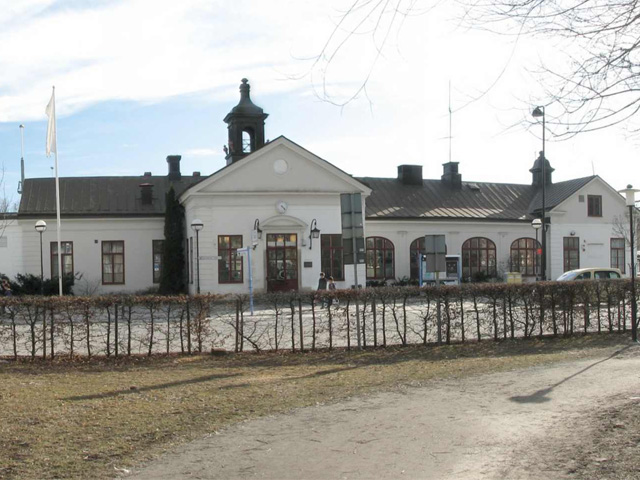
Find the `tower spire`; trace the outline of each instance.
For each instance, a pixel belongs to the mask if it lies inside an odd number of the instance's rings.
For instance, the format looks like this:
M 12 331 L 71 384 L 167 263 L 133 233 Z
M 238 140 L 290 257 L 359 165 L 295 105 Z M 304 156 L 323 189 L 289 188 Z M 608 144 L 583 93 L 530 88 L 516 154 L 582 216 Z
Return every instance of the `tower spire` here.
M 264 127 L 265 120 L 268 116 L 262 109 L 253 103 L 250 97 L 250 86 L 247 79 L 243 78 L 239 87 L 240 93 L 240 102 L 224 117 L 224 122 L 228 124 L 228 145 L 225 146 L 227 165 L 237 161 L 247 155 L 264 146 L 265 142 Z

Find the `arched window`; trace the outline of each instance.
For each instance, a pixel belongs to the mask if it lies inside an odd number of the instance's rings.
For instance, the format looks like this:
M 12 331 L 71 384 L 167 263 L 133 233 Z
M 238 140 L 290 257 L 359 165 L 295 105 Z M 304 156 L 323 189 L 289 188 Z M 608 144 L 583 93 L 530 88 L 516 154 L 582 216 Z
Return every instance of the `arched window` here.
M 474 237 L 465 241 L 462 246 L 462 276 L 468 280 L 479 279 L 482 277 L 495 277 L 497 273 L 496 266 L 496 247 L 494 242 L 489 239 L 482 237 Z
M 540 269 L 540 259 L 537 252 L 541 244 L 532 238 L 520 238 L 511 243 L 510 254 L 510 270 L 513 272 L 519 272 L 524 276 L 535 276 L 539 275 Z
M 417 256 L 419 253 L 424 252 L 425 244 L 425 240 L 424 236 L 423 236 L 416 239 L 411 243 L 410 248 L 410 279 L 415 280 L 419 280 L 419 269 L 418 265 Z
M 425 251 L 425 237 L 423 236 L 416 239 L 411 243 L 410 248 L 410 279 L 415 280 L 419 280 L 419 272 L 417 258 L 417 254 Z M 447 251 L 447 247 L 445 244 L 445 254 Z
M 255 144 L 254 141 L 254 134 L 252 129 L 246 129 L 242 131 L 242 153 L 250 153 L 254 151 Z
M 366 237 L 366 258 L 367 280 L 382 280 L 395 278 L 394 273 L 394 246 L 392 242 L 383 237 Z

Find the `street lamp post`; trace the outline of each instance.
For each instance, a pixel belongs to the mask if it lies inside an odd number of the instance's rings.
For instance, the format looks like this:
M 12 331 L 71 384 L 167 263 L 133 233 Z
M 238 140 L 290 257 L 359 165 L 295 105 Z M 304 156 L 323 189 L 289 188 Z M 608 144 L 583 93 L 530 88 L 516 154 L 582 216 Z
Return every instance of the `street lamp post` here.
M 46 221 L 40 220 L 35 223 L 35 229 L 40 235 L 40 253 L 41 279 L 40 294 L 43 295 L 44 280 L 43 269 L 43 241 L 42 236 L 47 227 Z
M 545 136 L 546 131 L 545 120 L 545 106 L 537 106 L 532 113 L 532 117 L 542 117 L 542 150 L 541 155 L 542 164 L 541 168 L 542 182 L 542 260 L 542 266 L 541 270 L 542 276 L 542 280 L 546 280 L 546 230 L 547 232 L 546 223 L 546 176 Z
M 632 332 L 632 340 L 636 343 L 638 339 L 637 330 L 637 307 L 635 281 L 636 273 L 636 258 L 634 246 L 634 241 L 635 233 L 633 216 L 635 208 L 635 193 L 640 191 L 640 190 L 632 188 L 632 185 L 627 185 L 626 189 L 620 191 L 620 193 L 624 193 L 626 197 L 626 204 L 629 208 L 630 230 L 631 281 L 631 310 Z
M 535 247 L 534 266 L 535 270 L 536 280 L 539 280 L 538 255 L 538 231 L 542 226 L 542 222 L 538 217 L 531 222 L 531 224 L 535 231 Z
M 204 224 L 203 224 L 202 220 L 198 219 L 194 219 L 191 224 L 191 228 L 195 231 L 196 235 L 196 256 L 197 278 L 197 294 L 200 294 L 200 282 L 199 251 L 199 231 L 203 229 Z

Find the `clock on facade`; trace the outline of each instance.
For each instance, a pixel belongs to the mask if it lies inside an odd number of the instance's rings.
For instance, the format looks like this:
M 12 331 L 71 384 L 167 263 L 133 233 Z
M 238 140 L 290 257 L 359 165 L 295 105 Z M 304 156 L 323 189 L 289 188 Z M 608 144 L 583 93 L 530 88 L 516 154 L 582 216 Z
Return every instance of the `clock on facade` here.
M 276 204 L 276 211 L 277 209 L 278 213 L 283 214 L 287 211 L 288 207 L 288 206 L 287 202 L 283 201 L 278 201 Z

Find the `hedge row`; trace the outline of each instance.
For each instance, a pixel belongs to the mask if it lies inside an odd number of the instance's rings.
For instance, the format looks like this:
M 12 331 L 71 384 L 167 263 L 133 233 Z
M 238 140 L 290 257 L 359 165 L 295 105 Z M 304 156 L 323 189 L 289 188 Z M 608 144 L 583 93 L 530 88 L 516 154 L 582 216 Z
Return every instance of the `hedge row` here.
M 571 335 L 578 332 L 624 331 L 630 328 L 630 282 L 626 280 L 585 282 L 541 282 L 529 284 L 466 284 L 459 286 L 424 287 L 390 287 L 330 292 L 294 292 L 257 295 L 254 299 L 255 315 L 249 313 L 249 298 L 245 295 L 148 296 L 48 297 L 29 296 L 0 298 L 0 356 L 9 357 L 53 358 L 58 355 L 111 356 L 180 352 L 191 353 L 222 349 L 235 351 L 292 350 L 362 346 L 374 346 L 460 342 L 548 335 Z

